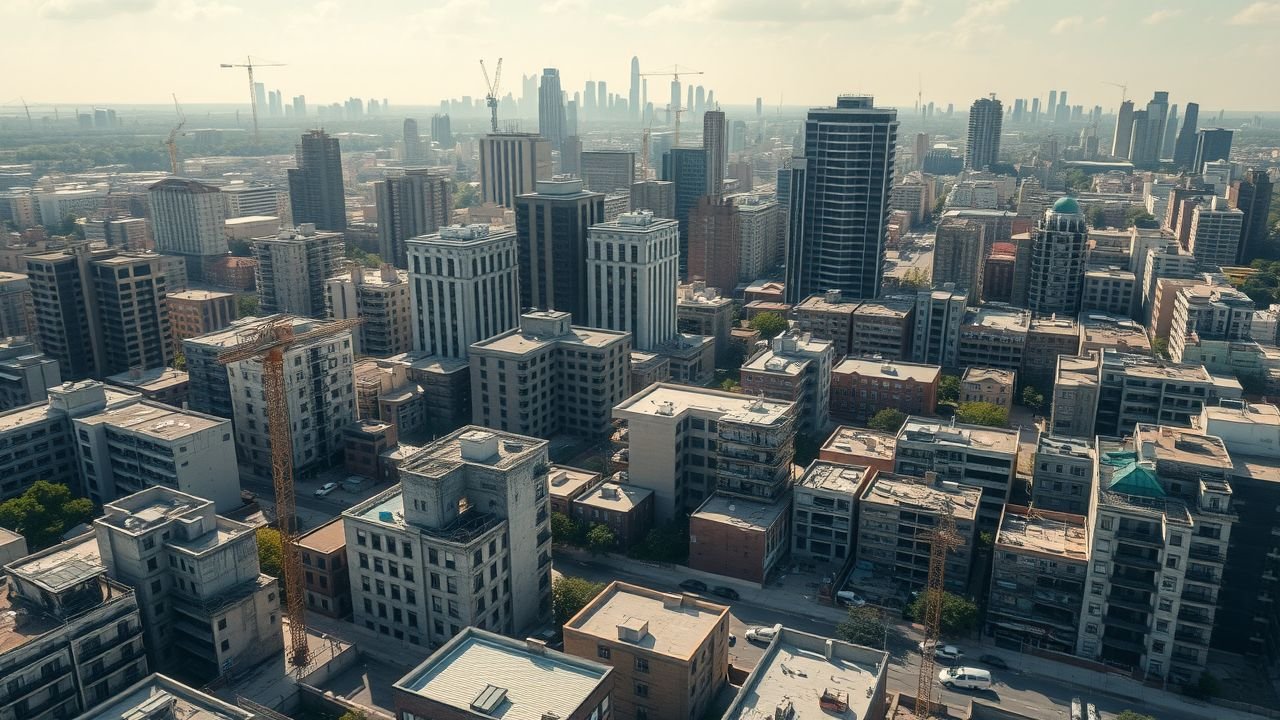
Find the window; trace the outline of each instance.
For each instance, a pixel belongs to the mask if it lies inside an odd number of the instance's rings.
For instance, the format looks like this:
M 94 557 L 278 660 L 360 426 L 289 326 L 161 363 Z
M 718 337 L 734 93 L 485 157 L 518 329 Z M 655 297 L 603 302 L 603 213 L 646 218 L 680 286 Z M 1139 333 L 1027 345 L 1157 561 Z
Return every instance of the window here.
M 1171 533 L 1169 541 L 1171 546 L 1179 547 L 1182 546 L 1183 540 L 1183 535 L 1180 533 Z
M 408 541 L 402 543 L 402 556 L 408 559 L 413 559 L 413 551 L 412 547 Z
M 1094 566 L 1094 574 L 1106 575 L 1108 570 L 1107 562 L 1095 561 Z
M 229 640 L 223 639 L 220 645 L 221 650 L 225 652 L 229 650 L 230 646 Z
M 634 660 L 634 667 L 637 672 L 645 673 L 649 673 L 649 664 L 647 659 L 637 657 Z
M 451 576 L 446 578 L 447 593 L 451 594 L 457 594 L 458 592 L 457 578 Z
M 1172 569 L 1177 569 L 1179 560 L 1178 556 L 1169 556 L 1166 560 L 1166 567 Z
M 611 655 L 611 652 L 610 648 L 604 645 L 598 645 L 597 652 L 598 658 L 605 659 L 610 659 Z
M 1157 620 L 1155 627 L 1156 631 L 1162 633 L 1168 633 L 1169 621 L 1167 620 Z
M 217 624 L 218 631 L 225 630 L 227 627 L 227 622 L 226 618 L 220 618 Z
M 1163 612 L 1172 612 L 1172 601 L 1169 599 L 1161 599 L 1158 605 L 1158 609 Z
M 369 568 L 368 555 L 364 553 L 358 553 L 358 563 L 360 568 L 367 569 Z
M 646 683 L 636 682 L 634 685 L 634 693 L 636 697 L 645 698 L 649 697 L 649 688 Z
M 439 561 L 438 554 L 437 550 L 433 549 L 428 549 L 428 559 L 430 564 L 435 565 L 439 565 Z

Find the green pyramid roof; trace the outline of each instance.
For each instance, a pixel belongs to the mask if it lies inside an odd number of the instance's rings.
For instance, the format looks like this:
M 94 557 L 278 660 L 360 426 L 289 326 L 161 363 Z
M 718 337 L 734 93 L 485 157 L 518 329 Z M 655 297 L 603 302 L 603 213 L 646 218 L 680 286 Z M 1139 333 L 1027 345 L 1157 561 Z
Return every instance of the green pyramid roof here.
M 1165 498 L 1166 493 L 1153 470 L 1138 463 L 1136 453 L 1130 452 L 1116 452 L 1105 455 L 1102 463 L 1115 467 L 1108 485 L 1108 490 L 1129 495 L 1156 498 Z

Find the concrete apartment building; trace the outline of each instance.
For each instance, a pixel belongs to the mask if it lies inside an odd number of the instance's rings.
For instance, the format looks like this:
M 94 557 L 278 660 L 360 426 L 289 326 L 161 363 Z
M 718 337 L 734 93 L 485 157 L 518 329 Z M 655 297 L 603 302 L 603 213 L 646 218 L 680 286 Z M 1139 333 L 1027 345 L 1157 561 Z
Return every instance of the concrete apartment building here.
M 976 222 L 961 218 L 944 218 L 937 226 L 931 279 L 934 286 L 953 283 L 957 289 L 964 291 L 974 300 L 982 296 L 982 283 L 985 261 L 989 244 L 984 242 L 984 226 Z
M 470 626 L 520 638 L 551 616 L 551 544 L 547 441 L 469 426 L 431 443 L 399 466 L 399 484 L 343 512 L 354 622 L 408 647 L 415 645 L 440 647 Z
M 811 464 L 794 484 L 791 523 L 792 534 L 791 553 L 793 558 L 816 564 L 823 568 L 823 572 L 840 572 L 853 556 L 856 543 L 857 513 L 857 502 L 866 486 L 876 476 L 876 470 L 864 465 L 851 465 L 832 462 L 819 459 Z
M 769 195 L 746 193 L 726 197 L 735 207 L 735 214 L 739 224 L 738 277 L 740 282 L 751 282 L 763 276 L 782 262 L 784 254 L 785 234 L 782 206 Z
M 635 181 L 635 153 L 620 151 L 582 151 L 580 155 L 580 173 L 585 189 L 592 192 L 605 193 L 620 189 L 629 191 Z
M 694 280 L 701 280 L 712 286 L 724 288 L 735 287 L 743 279 L 741 275 L 741 260 L 743 223 L 740 217 L 739 207 L 732 200 L 716 195 L 699 194 L 687 211 L 688 219 L 684 248 L 687 271 L 681 275 Z M 678 192 L 682 182 L 677 181 Z
M 563 434 L 587 437 L 607 435 L 611 427 L 611 409 L 630 395 L 630 369 L 631 337 L 629 333 L 572 326 L 569 312 L 537 311 L 522 314 L 519 327 L 470 346 L 472 417 L 476 423 L 490 428 L 541 437 Z
M 676 314 L 677 331 L 681 333 L 714 338 L 716 359 L 719 363 L 726 358 L 730 349 L 730 336 L 734 323 L 735 310 L 733 300 L 722 295 L 719 289 L 707 286 L 698 280 L 692 283 L 679 285 L 677 289 Z
M 19 273 L 0 272 L 0 337 L 28 336 L 34 332 L 34 311 L 30 281 L 27 276 Z
M 187 290 L 178 292 L 168 293 L 167 298 L 172 335 L 176 346 L 181 349 L 182 340 L 215 332 L 229 326 L 237 317 L 236 297 L 233 293 L 199 290 Z
M 1037 438 L 1033 469 L 1032 491 L 1032 505 L 1035 509 L 1081 515 L 1087 513 L 1094 480 L 1097 469 L 1097 455 L 1093 439 L 1041 433 Z
M 853 426 L 841 425 L 835 429 L 820 450 L 818 459 L 839 464 L 865 466 L 876 472 L 892 472 L 896 447 L 896 435 Z
M 824 437 L 830 423 L 829 412 L 831 401 L 832 369 L 834 355 L 832 342 L 815 339 L 808 335 L 790 331 L 773 338 L 768 348 L 747 359 L 741 367 L 740 381 L 745 394 L 792 402 L 796 405 L 796 432 L 813 438 Z
M 700 599 L 692 594 L 670 594 L 615 581 L 588 603 L 564 627 L 564 652 L 612 667 L 615 682 L 613 716 L 619 720 L 698 720 L 706 716 L 729 678 L 729 608 Z
M 986 631 L 1001 647 L 1034 648 L 1069 654 L 1075 653 L 1085 587 L 1089 570 L 1089 541 L 1086 528 L 1088 521 L 1084 516 L 1015 506 L 1006 507 L 995 535 Z
M 488 134 L 479 139 L 479 159 L 481 188 L 484 202 L 514 209 L 519 195 L 535 191 L 536 181 L 552 179 L 552 146 L 549 140 L 534 133 L 509 132 Z
M 596 224 L 588 229 L 586 252 L 586 327 L 631 332 L 635 350 L 654 351 L 673 340 L 677 333 L 677 280 L 679 252 L 678 224 L 675 220 L 657 218 L 649 211 L 623 213 L 615 221 Z
M 959 330 L 954 367 L 967 368 L 973 366 L 996 368 L 1015 372 L 1021 367 L 1032 316 L 1029 311 L 1006 307 L 986 306 L 966 312 Z
M 0 678 L 7 690 L 0 704 L 0 716 L 8 720 L 50 720 L 76 716 L 104 702 L 148 673 L 148 661 L 143 647 L 142 622 L 133 590 L 108 578 L 96 555 L 96 545 L 82 537 L 12 562 L 4 570 L 6 590 L 0 598 L 0 611 L 9 619 L 0 633 Z
M 916 295 L 911 356 L 913 362 L 939 365 L 945 367 L 955 367 L 961 326 L 965 321 L 968 296 L 952 286 L 944 286 L 938 289 L 918 291 Z
M 0 412 L 36 403 L 44 403 L 48 396 L 47 388 L 62 384 L 58 362 L 41 353 L 34 344 L 23 338 L 9 337 L 0 340 Z
M 630 195 L 630 209 L 635 210 L 651 210 L 656 217 L 671 219 L 675 219 L 675 201 L 674 182 L 659 180 L 645 180 L 631 184 Z
M 1103 268 L 1094 268 L 1086 270 L 1084 274 L 1080 307 L 1083 313 L 1096 312 L 1120 316 L 1129 316 L 1133 314 L 1137 280 L 1132 272 L 1115 266 Z
M 1222 572 L 1236 515 L 1231 510 L 1231 459 L 1221 439 L 1167 426 L 1139 424 L 1125 442 L 1098 441 L 1099 473 L 1088 511 L 1091 569 L 1077 648 L 1078 655 L 1131 667 L 1144 677 L 1182 684 L 1195 683 L 1205 668 L 1222 584 Z
M 1072 319 L 1052 317 L 1031 319 L 1023 351 L 1022 363 L 1017 372 L 1020 383 L 1024 387 L 1029 385 L 1047 394 L 1053 384 L 1059 355 L 1079 355 L 1080 340 L 1076 322 Z
M 604 525 L 614 532 L 618 548 L 625 549 L 642 542 L 653 525 L 653 494 L 651 490 L 626 483 L 604 482 L 599 483 L 577 496 L 572 502 L 570 514 L 573 519 L 584 526 Z
M 1126 316 L 1121 316 L 1098 313 L 1081 313 L 1079 325 L 1079 352 L 1063 352 L 1068 355 L 1086 355 L 1091 351 L 1102 352 L 1109 349 L 1117 352 L 1149 355 L 1153 353 L 1146 329 Z
M 914 417 L 909 417 L 897 435 L 895 473 L 922 477 L 932 471 L 942 481 L 961 483 L 982 490 L 981 506 L 978 513 L 978 521 L 983 530 L 992 530 L 998 525 L 1001 512 L 1009 498 L 1018 463 L 1018 431 Z
M 383 180 L 373 183 L 378 223 L 378 246 L 381 257 L 387 262 L 400 269 L 408 269 L 407 242 L 410 238 L 438 232 L 440 228 L 449 225 L 453 206 L 451 168 L 407 168 L 399 174 L 390 174 Z
M 905 360 L 911 358 L 914 329 L 915 309 L 913 301 L 905 296 L 863 301 L 852 313 L 850 330 L 849 355 L 878 355 L 887 359 Z
M 185 720 L 254 720 L 261 717 L 253 712 L 223 701 L 163 675 L 156 673 L 134 683 L 84 715 L 79 716 L 79 720 L 116 720 L 120 718 L 155 718 L 155 713 L 170 713 Z
M 148 188 L 149 219 L 157 252 L 181 255 L 186 259 L 193 277 L 204 278 L 204 263 L 227 253 L 228 245 L 223 224 L 228 216 L 223 193 L 216 187 L 192 180 L 179 178 L 166 178 Z M 262 213 L 272 215 L 277 212 Z
M 792 309 L 796 329 L 810 334 L 816 338 L 831 341 L 835 357 L 840 358 L 850 354 L 853 319 L 852 314 L 862 301 L 844 301 L 839 290 L 833 290 L 820 295 L 814 295 L 804 299 Z
M 411 287 L 413 335 L 414 349 L 445 358 L 465 359 L 471 345 L 517 327 L 519 320 L 519 295 L 516 233 L 509 231 L 491 233 L 488 225 L 442 227 L 437 234 L 413 238 L 407 241 Z
M 344 257 L 343 233 L 317 230 L 315 225 L 308 223 L 293 229 L 283 229 L 275 237 L 254 238 L 252 245 L 254 257 L 258 263 L 256 272 L 259 306 L 261 313 L 283 313 L 312 318 L 326 318 L 326 281 L 338 272 Z
M 612 716 L 615 692 L 614 671 L 609 666 L 549 649 L 546 644 L 535 640 L 515 640 L 468 626 L 390 688 L 396 717 L 438 720 L 476 720 L 487 717 L 574 720 L 603 720 Z
M 396 424 L 401 436 L 410 437 L 425 434 L 444 435 L 471 421 L 470 367 L 468 361 L 431 355 L 415 351 L 382 359 L 364 360 L 364 368 L 377 368 L 373 374 L 357 372 L 357 394 L 361 417 L 375 417 Z
M 1236 208 L 1231 208 L 1225 197 L 1213 197 L 1208 204 L 1197 204 L 1192 212 L 1189 238 L 1185 246 L 1200 263 L 1212 266 L 1227 266 L 1236 264 L 1244 221 L 1244 213 Z
M 289 209 L 288 194 L 273 186 L 250 183 L 233 183 L 218 188 L 224 202 L 227 218 L 241 218 L 251 216 L 275 216 L 284 218 L 280 211 Z
M 963 545 L 947 553 L 945 583 L 947 591 L 962 593 L 968 592 L 970 569 L 977 532 L 979 507 L 983 491 L 978 488 L 948 481 L 880 472 L 867 483 L 858 503 L 856 558 L 859 565 L 869 564 L 876 576 L 891 577 L 917 590 L 927 584 L 931 545 L 923 536 L 935 528 L 940 517 L 947 515 L 952 517 Z
M 343 464 L 345 471 L 354 475 L 379 481 L 394 474 L 384 461 L 384 453 L 397 451 L 398 445 L 398 428 L 393 424 L 373 419 L 360 419 L 343 428 L 342 438 Z
M 764 498 L 778 498 L 786 484 L 793 447 L 795 403 L 756 399 L 742 394 L 670 384 L 653 384 L 614 407 L 614 419 L 626 422 L 629 461 L 627 481 L 655 491 L 655 522 L 668 523 L 676 514 L 695 509 L 718 488 L 743 491 Z
M 413 350 L 412 319 L 412 305 L 408 272 L 385 263 L 381 268 L 376 269 L 351 266 L 344 272 L 329 278 L 325 283 L 326 306 L 330 317 L 336 319 L 362 318 L 364 322 L 353 333 L 354 349 L 357 354 L 383 358 Z
M 1251 326 L 1256 304 L 1248 295 L 1228 285 L 1196 285 L 1180 289 L 1176 297 L 1173 320 L 1168 340 L 1169 355 L 1174 362 L 1187 362 L 1189 357 L 1198 354 L 1192 347 L 1203 342 L 1242 341 L 1251 339 Z
M 229 512 L 241 506 L 239 477 L 231 424 L 228 420 L 180 409 L 148 400 L 141 401 L 74 418 L 72 422 L 77 439 L 78 456 L 84 478 L 84 488 L 89 498 L 99 505 L 156 486 L 162 486 L 214 502 L 216 511 Z
M 1015 400 L 1016 372 L 1011 370 L 1002 370 L 984 367 L 967 367 L 961 379 L 960 388 L 960 403 L 980 402 L 989 403 L 1008 410 L 1012 408 Z
M 347 617 L 351 612 L 350 576 L 346 554 L 346 538 L 342 518 L 336 518 L 300 536 L 297 541 L 303 566 L 307 611 L 341 619 Z
M 936 411 L 938 389 L 942 370 L 938 366 L 868 358 L 846 357 L 832 369 L 830 411 L 835 418 L 864 424 L 881 409 L 895 409 L 909 415 L 933 415 Z
M 276 579 L 260 573 L 257 539 L 253 527 L 217 515 L 211 501 L 164 487 L 153 487 L 104 505 L 104 515 L 93 522 L 102 562 L 113 578 L 134 588 L 141 609 L 146 649 L 152 666 L 169 667 L 179 663 L 193 676 L 211 679 L 236 669 L 247 668 L 280 652 L 283 646 L 280 601 Z

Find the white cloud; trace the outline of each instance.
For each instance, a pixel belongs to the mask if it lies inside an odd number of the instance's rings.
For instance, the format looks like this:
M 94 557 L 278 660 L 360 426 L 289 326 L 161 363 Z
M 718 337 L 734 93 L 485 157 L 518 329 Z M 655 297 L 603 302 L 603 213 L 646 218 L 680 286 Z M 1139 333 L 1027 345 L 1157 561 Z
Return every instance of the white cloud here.
M 1079 16 L 1064 17 L 1056 21 L 1051 27 L 1050 32 L 1055 35 L 1060 35 L 1081 27 L 1084 23 L 1083 17 Z
M 951 35 L 958 47 L 967 47 L 980 36 L 998 36 L 1005 28 L 996 19 L 1008 12 L 1016 0 L 979 0 L 968 5 L 964 13 L 953 23 Z
M 1180 9 L 1162 9 L 1154 12 L 1144 18 L 1142 22 L 1147 25 L 1156 25 L 1178 17 L 1184 14 L 1186 10 Z
M 540 11 L 547 14 L 556 14 L 573 11 L 574 12 L 579 12 L 588 10 L 590 4 L 588 0 L 553 0 L 539 7 Z
M 1241 26 L 1280 21 L 1280 2 L 1266 2 L 1258 1 L 1244 8 L 1228 20 L 1228 24 Z
M 777 23 L 828 22 L 845 22 L 869 19 L 875 17 L 896 17 L 913 12 L 921 6 L 920 0 L 794 0 L 785 3 L 774 0 L 721 0 L 713 4 L 713 16 L 720 19 L 750 22 Z
M 39 12 L 43 17 L 66 20 L 86 20 L 149 12 L 157 6 L 157 0 L 48 0 L 40 6 Z

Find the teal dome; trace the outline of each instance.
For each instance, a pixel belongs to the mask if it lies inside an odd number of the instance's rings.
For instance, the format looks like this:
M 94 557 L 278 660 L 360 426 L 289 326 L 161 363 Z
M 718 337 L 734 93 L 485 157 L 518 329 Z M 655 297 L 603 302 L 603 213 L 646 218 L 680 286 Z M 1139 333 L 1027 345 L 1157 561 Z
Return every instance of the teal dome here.
M 1063 197 L 1056 201 L 1052 209 L 1054 213 L 1063 214 L 1081 214 L 1081 210 L 1076 200 L 1071 197 Z

